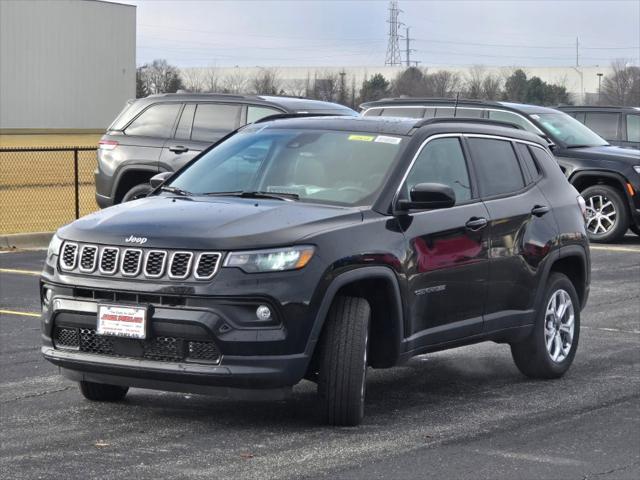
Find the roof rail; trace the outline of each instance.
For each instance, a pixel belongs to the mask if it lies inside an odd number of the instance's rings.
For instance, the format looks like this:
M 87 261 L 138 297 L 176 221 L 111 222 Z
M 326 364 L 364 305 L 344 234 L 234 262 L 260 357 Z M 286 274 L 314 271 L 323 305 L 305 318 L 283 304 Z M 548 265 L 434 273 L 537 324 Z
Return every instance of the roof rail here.
M 429 102 L 438 104 L 439 103 L 455 103 L 456 99 L 455 98 L 441 97 L 416 97 L 403 96 L 399 97 L 384 98 L 379 100 L 365 102 L 359 106 L 363 107 L 364 105 L 371 106 L 378 106 L 375 104 L 382 104 L 386 103 L 391 104 L 405 104 Z M 474 99 L 460 98 L 457 102 L 467 104 L 492 105 L 500 105 L 497 101 L 490 100 Z
M 443 117 L 439 118 L 433 118 L 421 120 L 414 125 L 414 128 L 418 128 L 427 125 L 442 123 L 463 123 L 476 124 L 491 125 L 522 130 L 524 130 L 523 126 L 507 122 L 496 120 L 479 118 L 457 117 Z
M 306 113 L 287 113 L 275 114 L 267 116 L 253 122 L 253 124 L 257 124 L 266 122 L 274 120 L 294 118 L 318 117 L 335 116 L 342 116 L 335 113 L 312 113 L 308 112 Z

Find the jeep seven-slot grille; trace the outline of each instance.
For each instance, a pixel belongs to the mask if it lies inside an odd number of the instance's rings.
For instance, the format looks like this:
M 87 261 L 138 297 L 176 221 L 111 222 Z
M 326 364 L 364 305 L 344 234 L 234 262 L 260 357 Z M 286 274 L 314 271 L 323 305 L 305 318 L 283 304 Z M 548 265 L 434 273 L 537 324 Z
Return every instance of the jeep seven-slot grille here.
M 58 349 L 71 349 L 82 352 L 111 356 L 141 358 L 154 361 L 171 362 L 188 361 L 210 363 L 219 363 L 222 354 L 214 342 L 202 341 L 192 341 L 184 338 L 161 336 L 143 340 L 97 335 L 95 330 L 86 328 L 56 327 L 54 331 L 54 346 Z
M 60 268 L 66 272 L 89 273 L 110 276 L 119 276 L 129 278 L 142 278 L 169 280 L 194 280 L 203 281 L 212 279 L 221 266 L 222 254 L 218 252 L 201 252 L 181 251 L 135 248 L 124 248 L 65 242 L 60 255 Z

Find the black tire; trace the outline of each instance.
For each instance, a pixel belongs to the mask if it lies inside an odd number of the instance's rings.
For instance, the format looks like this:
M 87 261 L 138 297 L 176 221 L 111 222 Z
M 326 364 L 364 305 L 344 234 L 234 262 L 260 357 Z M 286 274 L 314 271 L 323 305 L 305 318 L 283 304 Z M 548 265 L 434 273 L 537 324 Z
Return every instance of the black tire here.
M 144 184 L 139 184 L 133 187 L 124 195 L 122 199 L 122 203 L 123 203 L 145 197 L 154 190 L 149 183 L 142 183 Z
M 511 352 L 515 363 L 519 370 L 525 375 L 532 378 L 548 379 L 559 378 L 568 370 L 572 363 L 577 350 L 580 330 L 580 303 L 574 286 L 566 275 L 554 272 L 549 277 L 541 303 L 536 310 L 533 331 L 525 340 L 511 345 Z M 562 291 L 566 292 L 569 296 L 573 306 L 574 326 L 572 342 L 569 351 L 561 361 L 555 361 L 547 348 L 545 331 L 547 327 L 547 308 L 553 295 Z
M 320 345 L 320 368 L 318 378 L 318 392 L 320 403 L 320 411 L 325 423 L 340 426 L 355 426 L 361 423 L 364 413 L 364 400 L 365 396 L 368 338 L 370 315 L 370 307 L 366 299 L 354 297 L 338 297 L 334 301 L 325 324 Z
M 636 225 L 632 225 L 629 227 L 632 232 L 639 236 L 640 236 L 640 226 Z
M 612 187 L 605 185 L 596 185 L 583 190 L 581 194 L 587 204 L 588 212 L 591 211 L 591 201 L 597 209 L 598 207 L 600 198 L 610 201 L 616 213 L 613 225 L 609 227 L 607 222 L 607 231 L 596 233 L 592 230 L 598 229 L 597 219 L 591 220 L 587 219 L 587 229 L 590 241 L 598 243 L 609 243 L 619 241 L 625 234 L 629 226 L 629 216 L 625 202 L 620 191 Z
M 79 385 L 80 391 L 85 398 L 92 401 L 115 402 L 123 400 L 128 392 L 128 387 L 124 387 L 120 386 L 83 381 L 79 381 Z

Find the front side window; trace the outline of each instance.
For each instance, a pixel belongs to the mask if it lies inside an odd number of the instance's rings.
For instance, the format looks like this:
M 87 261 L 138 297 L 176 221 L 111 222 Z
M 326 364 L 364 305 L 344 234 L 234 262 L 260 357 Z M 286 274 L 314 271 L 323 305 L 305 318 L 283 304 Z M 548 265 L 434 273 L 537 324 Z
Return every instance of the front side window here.
M 539 122 L 550 137 L 565 144 L 569 148 L 573 148 L 591 146 L 598 146 L 607 145 L 607 142 L 580 122 L 566 114 L 561 112 L 549 113 L 532 114 L 531 117 Z
M 627 122 L 627 141 L 634 142 L 640 142 L 640 115 L 631 114 L 626 116 Z
M 267 128 L 260 124 L 246 128 L 205 154 L 181 173 L 169 184 L 197 195 L 250 192 L 279 193 L 297 197 L 302 201 L 343 205 L 369 205 L 373 202 L 397 157 L 404 142 L 404 137 L 356 132 L 313 130 L 291 130 Z
M 523 189 L 525 185 L 523 175 L 517 158 L 511 142 L 502 140 L 479 138 L 470 138 L 469 143 L 481 193 L 485 197 L 510 193 Z
M 239 105 L 216 104 L 210 103 L 197 104 L 192 130 L 191 139 L 195 141 L 214 141 L 220 132 L 229 132 L 239 127 L 241 106 Z
M 587 112 L 584 124 L 588 127 L 602 137 L 606 139 L 618 139 L 618 124 L 619 114 L 615 113 Z
M 175 103 L 169 103 L 167 104 L 157 104 L 147 109 L 132 122 L 124 131 L 126 135 L 131 135 L 151 137 L 167 138 L 171 136 L 172 131 L 176 118 L 181 107 L 181 104 Z
M 425 183 L 439 183 L 452 187 L 456 197 L 456 204 L 464 202 L 471 198 L 471 189 L 469 175 L 464 155 L 458 138 L 438 138 L 427 143 L 418 156 L 407 178 L 404 189 L 404 195 L 408 198 L 411 190 L 416 184 Z

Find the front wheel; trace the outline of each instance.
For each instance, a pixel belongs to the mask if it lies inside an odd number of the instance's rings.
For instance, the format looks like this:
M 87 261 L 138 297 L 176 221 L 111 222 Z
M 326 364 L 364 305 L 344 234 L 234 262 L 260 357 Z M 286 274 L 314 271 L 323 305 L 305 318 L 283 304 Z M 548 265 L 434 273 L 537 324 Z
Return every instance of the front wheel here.
M 511 353 L 517 367 L 524 375 L 534 378 L 541 378 L 548 379 L 561 377 L 571 366 L 577 350 L 580 330 L 580 303 L 575 289 L 568 277 L 560 273 L 553 273 L 549 278 L 543 300 L 537 311 L 532 333 L 524 340 L 511 345 Z
M 122 199 L 122 203 L 143 198 L 149 195 L 153 190 L 153 189 L 149 183 L 142 183 L 144 184 L 139 184 L 133 187 L 124 195 Z
M 623 198 L 618 190 L 612 187 L 605 185 L 597 185 L 588 188 L 581 192 L 586 204 L 587 215 L 586 226 L 589 239 L 593 242 L 608 243 L 620 240 L 625 234 L 629 224 L 628 213 Z
M 325 422 L 331 425 L 346 426 L 354 426 L 361 423 L 364 413 L 364 403 L 365 397 L 368 339 L 370 315 L 370 307 L 366 299 L 355 297 L 338 297 L 334 302 L 328 315 L 321 340 L 320 367 L 318 378 L 318 391 L 321 413 Z

